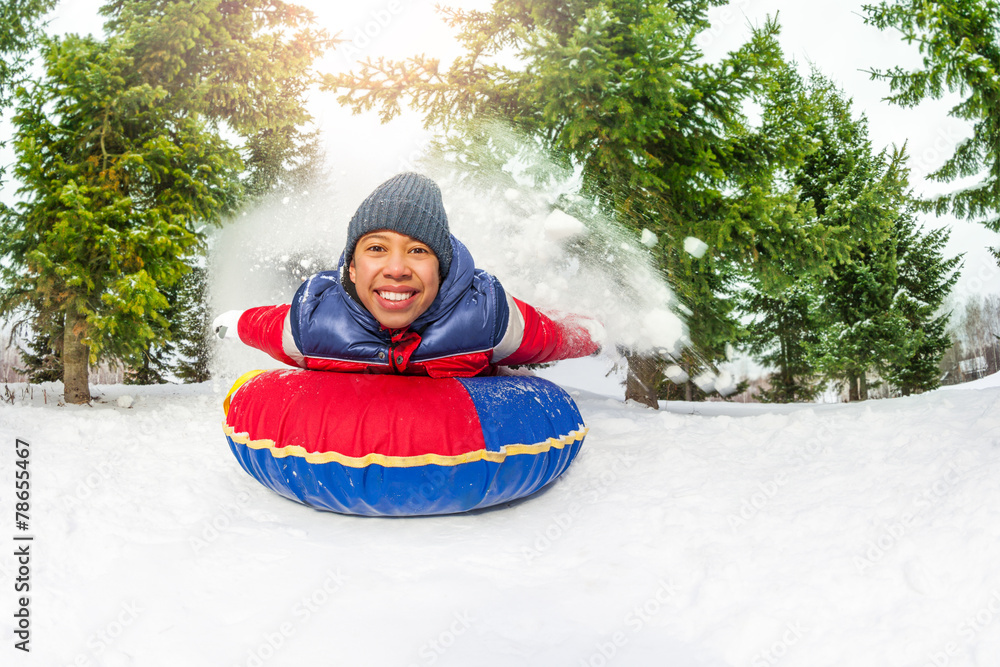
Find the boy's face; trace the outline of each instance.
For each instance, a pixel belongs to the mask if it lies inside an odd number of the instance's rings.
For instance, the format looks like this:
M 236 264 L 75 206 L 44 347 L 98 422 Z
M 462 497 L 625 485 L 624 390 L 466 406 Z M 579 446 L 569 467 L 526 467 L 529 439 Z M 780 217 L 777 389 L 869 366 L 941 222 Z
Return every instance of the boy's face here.
M 438 294 L 440 283 L 438 258 L 427 245 L 408 236 L 388 230 L 381 230 L 364 235 L 358 242 L 348 271 L 362 303 L 384 327 L 398 330 L 410 325 L 429 308 Z

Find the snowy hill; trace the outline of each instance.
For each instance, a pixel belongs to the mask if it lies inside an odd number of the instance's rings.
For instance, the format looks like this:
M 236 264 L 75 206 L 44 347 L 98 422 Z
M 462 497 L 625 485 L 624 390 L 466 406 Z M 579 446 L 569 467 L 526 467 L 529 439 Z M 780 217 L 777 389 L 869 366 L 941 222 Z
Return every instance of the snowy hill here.
M 1000 388 L 958 389 L 865 404 L 786 407 L 672 403 L 659 413 L 619 402 L 613 381 L 572 389 L 591 430 L 580 456 L 560 482 L 512 506 L 467 515 L 410 519 L 370 519 L 319 513 L 268 492 L 239 468 L 221 433 L 223 382 L 183 387 L 99 387 L 102 397 L 91 407 L 55 407 L 54 387 L 28 395 L 18 386 L 14 404 L 0 403 L 0 495 L 6 545 L 0 553 L 0 662 L 5 665 L 242 666 L 602 665 L 870 667 L 1000 665 Z M 17 573 L 14 487 L 16 437 L 30 442 L 30 655 L 14 649 Z

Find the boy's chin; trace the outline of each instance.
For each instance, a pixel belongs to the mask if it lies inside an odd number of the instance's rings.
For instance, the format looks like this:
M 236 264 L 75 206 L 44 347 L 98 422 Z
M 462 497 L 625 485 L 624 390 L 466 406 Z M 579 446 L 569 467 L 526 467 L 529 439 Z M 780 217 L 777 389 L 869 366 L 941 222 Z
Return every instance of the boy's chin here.
M 379 323 L 386 328 L 391 329 L 401 329 L 410 325 L 418 318 L 421 313 L 403 311 L 387 312 L 381 309 L 373 309 L 372 314 Z
M 391 302 L 374 294 L 364 305 L 381 325 L 389 329 L 401 329 L 407 327 L 419 318 L 427 309 L 417 294 L 405 303 L 399 302 Z
M 381 325 L 387 329 L 402 329 L 408 327 L 416 318 L 401 320 L 380 318 L 376 317 L 376 319 Z

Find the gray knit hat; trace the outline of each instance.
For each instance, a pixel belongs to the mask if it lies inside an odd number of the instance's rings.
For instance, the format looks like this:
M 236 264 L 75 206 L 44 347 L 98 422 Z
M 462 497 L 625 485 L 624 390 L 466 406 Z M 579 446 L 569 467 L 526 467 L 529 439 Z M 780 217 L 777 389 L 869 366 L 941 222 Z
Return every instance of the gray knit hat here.
M 439 269 L 442 279 L 448 274 L 452 257 L 452 247 L 447 217 L 444 208 L 440 189 L 431 179 L 416 173 L 409 172 L 396 175 L 380 185 L 364 200 L 349 223 L 345 253 L 345 260 L 348 265 L 353 258 L 356 245 L 362 236 L 375 231 L 388 230 L 407 235 L 427 245 L 435 254 L 439 262 Z

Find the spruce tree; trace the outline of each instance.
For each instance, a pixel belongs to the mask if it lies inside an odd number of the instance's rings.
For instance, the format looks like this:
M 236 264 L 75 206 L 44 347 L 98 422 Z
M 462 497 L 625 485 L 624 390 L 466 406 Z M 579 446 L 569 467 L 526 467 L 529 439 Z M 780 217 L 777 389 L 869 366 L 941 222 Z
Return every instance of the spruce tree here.
M 814 280 L 804 278 L 796 285 L 773 296 L 754 290 L 745 291 L 741 301 L 741 308 L 753 318 L 747 325 L 748 332 L 743 342 L 746 349 L 757 361 L 774 370 L 769 379 L 770 387 L 760 393 L 763 402 L 787 403 L 812 401 L 819 392 L 820 386 L 809 353 L 810 346 L 817 342 L 816 332 L 819 327 L 819 319 L 816 311 L 818 302 Z
M 171 0 L 109 0 L 100 11 L 108 19 L 104 30 L 110 35 L 128 36 L 128 53 L 140 78 L 166 92 L 173 107 L 203 116 L 210 125 L 222 124 L 244 138 L 267 128 L 285 128 L 306 125 L 310 119 L 304 95 L 317 78 L 312 65 L 337 39 L 331 39 L 325 30 L 314 28 L 315 16 L 305 7 L 280 0 L 194 0 L 182 3 Z
M 945 258 L 941 252 L 948 236 L 947 230 L 935 230 L 924 234 L 907 208 L 893 219 L 892 235 L 881 245 L 867 248 L 862 256 L 838 270 L 836 277 L 827 282 L 822 305 L 829 321 L 820 331 L 819 342 L 810 347 L 818 367 L 830 378 L 848 384 L 849 400 L 867 400 L 873 380 L 887 383 L 904 395 L 936 388 L 940 383 L 939 364 L 950 343 L 946 328 L 950 314 L 940 309 L 957 278 L 956 269 L 961 257 Z
M 63 376 L 63 368 L 60 350 L 61 344 L 61 332 L 56 330 L 53 334 L 48 333 L 29 339 L 26 344 L 18 349 L 24 367 L 18 367 L 17 371 L 27 376 L 30 383 L 37 383 L 60 381 Z
M 820 281 L 820 310 L 822 317 L 818 343 L 811 347 L 814 363 L 827 378 L 839 381 L 848 387 L 850 400 L 865 400 L 868 396 L 870 371 L 880 372 L 908 357 L 913 342 L 903 317 L 892 309 L 898 263 L 893 237 L 894 226 L 909 204 L 905 153 L 901 151 L 874 153 L 867 136 L 867 122 L 861 117 L 854 126 L 855 133 L 844 163 L 831 162 L 829 173 L 838 174 L 834 180 L 828 180 L 823 172 L 810 176 L 809 182 L 822 184 L 823 203 L 820 214 L 849 224 L 859 240 L 849 259 Z M 846 163 L 848 170 L 841 172 Z
M 9 106 L 12 100 L 12 92 L 19 83 L 29 59 L 29 55 L 41 33 L 41 18 L 56 4 L 58 0 L 5 0 L 0 6 L 0 64 L 0 111 Z
M 100 358 L 116 359 L 151 379 L 161 373 L 156 364 L 172 334 L 168 292 L 200 259 L 206 226 L 219 223 L 243 198 L 238 139 L 308 121 L 301 94 L 312 80 L 311 61 L 332 43 L 323 32 L 311 29 L 312 14 L 292 4 L 262 0 L 238 3 L 210 0 L 186 3 L 123 0 L 109 3 L 102 9 L 109 19 L 104 41 L 72 35 L 44 42 L 44 77 L 21 93 L 14 125 L 22 203 L 4 214 L 0 250 L 5 286 L 0 310 L 30 310 L 40 315 L 35 321 L 49 324 L 37 336 L 61 329 L 66 401 L 88 401 L 87 364 Z
M 979 179 L 974 185 L 924 201 L 923 208 L 939 214 L 950 212 L 961 218 L 980 221 L 991 230 L 1000 232 L 1000 81 L 1000 0 L 894 0 L 865 6 L 866 22 L 882 30 L 892 28 L 899 31 L 906 43 L 916 43 L 922 56 L 923 68 L 909 72 L 898 66 L 887 71 L 872 70 L 873 78 L 888 80 L 892 93 L 887 99 L 904 107 L 913 107 L 928 98 L 938 99 L 948 92 L 961 94 L 962 100 L 951 109 L 950 116 L 972 122 L 972 136 L 960 143 L 951 157 L 929 177 L 944 183 L 965 178 Z M 991 250 L 1000 263 L 1000 247 Z
M 49 41 L 43 50 L 46 78 L 21 94 L 15 122 L 16 173 L 24 200 L 4 217 L 1 245 L 10 263 L 3 268 L 10 306 L 34 306 L 39 312 L 60 315 L 51 325 L 63 327 L 62 348 L 66 401 L 77 403 L 89 401 L 88 365 L 101 357 L 135 360 L 160 330 L 170 328 L 162 313 L 169 305 L 160 288 L 174 283 L 185 273 L 187 258 L 197 252 L 201 240 L 196 225 L 217 222 L 238 196 L 238 155 L 196 117 L 177 114 L 166 104 L 165 93 L 141 81 L 135 72 L 125 41 L 113 38 L 106 41 L 70 36 Z
M 855 119 L 851 113 L 850 103 L 830 80 L 814 69 L 806 83 L 793 71 L 786 72 L 784 88 L 772 96 L 771 103 L 782 109 L 797 108 L 799 113 L 793 126 L 803 144 L 809 147 L 797 162 L 789 165 L 781 175 L 798 201 L 798 209 L 808 224 L 827 232 L 823 249 L 825 261 L 815 263 L 810 271 L 804 269 L 796 252 L 776 253 L 776 261 L 785 260 L 784 274 L 790 281 L 769 286 L 752 273 L 745 275 L 738 303 L 747 320 L 742 346 L 760 362 L 774 370 L 770 380 L 770 388 L 762 393 L 762 400 L 777 402 L 809 401 L 821 389 L 809 348 L 816 343 L 821 323 L 819 301 L 821 280 L 833 275 L 834 267 L 847 261 L 854 247 L 866 237 L 865 224 L 842 203 L 852 202 L 868 185 L 860 174 L 854 173 L 859 162 L 870 153 L 864 119 Z
M 889 382 L 905 393 L 936 387 L 934 371 L 947 346 L 944 328 L 948 317 L 937 312 L 955 281 L 954 270 L 960 258 L 945 259 L 940 253 L 948 233 L 939 231 L 924 235 L 915 224 L 908 182 L 905 151 L 897 150 L 890 154 L 884 151 L 859 162 L 854 171 L 867 186 L 853 197 L 847 209 L 860 225 L 865 237 L 852 254 L 850 261 L 835 268 L 833 275 L 822 280 L 820 300 L 821 323 L 816 344 L 809 346 L 814 365 L 827 377 L 848 387 L 849 400 L 867 400 L 873 382 Z
M 941 375 L 939 370 L 941 359 L 952 344 L 947 329 L 951 313 L 942 308 L 959 276 L 961 256 L 945 258 L 944 250 L 950 235 L 950 230 L 941 228 L 925 232 L 917 224 L 913 217 L 905 215 L 898 218 L 894 231 L 898 268 L 893 308 L 904 316 L 917 339 L 909 357 L 886 370 L 886 377 L 904 396 L 936 388 L 940 385 Z
M 740 305 L 754 318 L 747 324 L 747 349 L 762 362 L 776 369 L 764 400 L 790 401 L 810 399 L 819 387 L 821 376 L 848 385 L 851 400 L 868 397 L 869 379 L 883 378 L 905 393 L 932 387 L 935 366 L 942 352 L 944 320 L 937 311 L 954 282 L 957 259 L 944 260 L 940 252 L 947 232 L 923 233 L 916 228 L 908 186 L 905 151 L 876 153 L 869 139 L 865 116 L 854 117 L 851 100 L 825 76 L 814 70 L 806 88 L 804 108 L 811 118 L 804 138 L 815 148 L 787 175 L 800 197 L 803 211 L 814 211 L 814 224 L 848 236 L 849 243 L 830 247 L 829 263 L 823 272 L 798 276 L 792 288 L 768 293 L 749 275 Z
M 0 4 L 0 115 L 13 103 L 13 91 L 22 83 L 24 72 L 30 61 L 31 50 L 42 33 L 42 17 L 56 4 L 57 0 L 7 0 Z M 0 185 L 2 185 L 7 165 L 0 163 Z M 8 138 L 0 135 L 0 149 L 6 147 Z M 5 208 L 5 204 L 0 201 L 0 216 Z
M 177 341 L 176 351 L 178 358 L 173 365 L 173 371 L 182 381 L 194 383 L 210 380 L 209 364 L 211 355 L 209 327 L 214 314 L 209 312 L 207 294 L 207 271 L 202 267 L 195 267 L 182 278 L 173 289 L 174 293 L 172 301 L 177 311 L 174 326 L 179 333 L 174 337 Z

